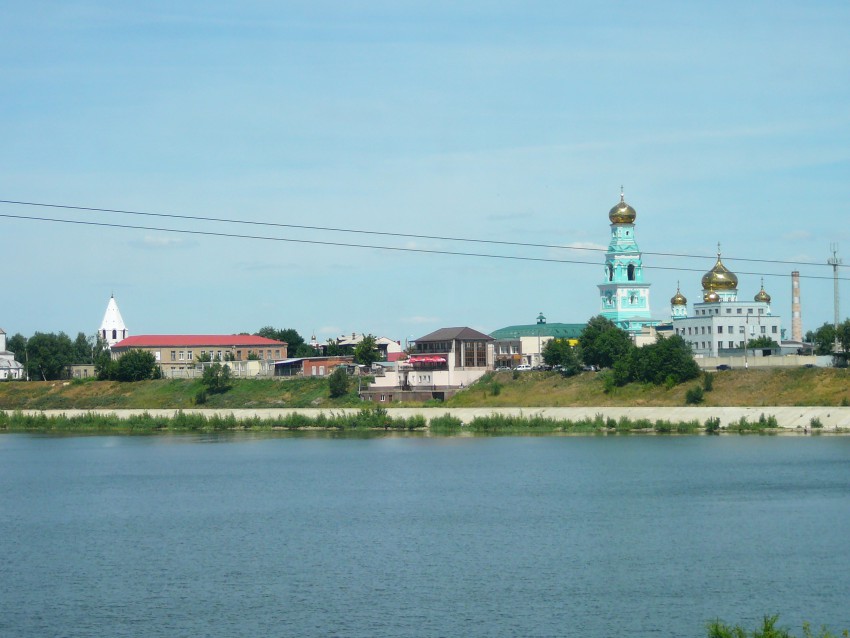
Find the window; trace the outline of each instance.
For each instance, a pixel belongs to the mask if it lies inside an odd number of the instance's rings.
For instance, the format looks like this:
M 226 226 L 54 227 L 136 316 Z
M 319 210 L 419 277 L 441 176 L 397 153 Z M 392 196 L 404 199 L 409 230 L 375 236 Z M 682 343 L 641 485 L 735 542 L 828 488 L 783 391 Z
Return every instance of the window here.
M 733 341 L 729 341 L 728 343 L 728 347 L 729 349 L 733 349 L 734 347 L 734 343 Z
M 773 326 L 772 327 L 772 333 L 776 334 L 778 331 L 777 326 L 775 325 Z
M 728 333 L 733 334 L 734 332 L 734 326 L 730 325 L 728 327 Z
M 117 338 L 117 330 L 113 329 L 112 332 L 112 338 L 115 339 Z
M 634 264 L 630 264 L 628 267 L 627 272 L 627 277 L 629 281 L 634 281 L 635 279 L 635 268 Z
M 726 311 L 727 314 L 731 314 L 731 308 L 727 308 Z
M 705 328 L 703 325 L 701 328 L 701 334 L 705 334 Z
M 742 310 L 741 308 L 737 308 L 737 314 L 742 314 Z
M 753 308 L 748 308 L 748 310 L 747 308 L 748 314 L 753 314 Z
M 744 334 L 745 332 L 745 327 L 743 326 L 739 326 L 739 334 Z
M 760 315 L 764 313 L 764 309 L 763 308 L 759 308 L 758 310 L 758 314 L 760 314 Z
M 712 330 L 711 326 L 708 326 L 707 329 L 707 333 L 710 334 L 711 334 Z
M 723 326 L 718 326 L 717 328 L 717 332 L 718 334 L 722 334 L 723 332 Z
M 275 358 L 280 358 L 280 351 L 281 350 L 277 349 L 273 352 L 275 352 Z
M 176 359 L 176 351 L 171 351 L 170 354 L 171 361 L 175 361 Z
M 184 360 L 184 351 L 179 351 L 179 360 L 182 361 Z
M 761 326 L 760 329 L 761 334 L 766 334 L 766 326 Z

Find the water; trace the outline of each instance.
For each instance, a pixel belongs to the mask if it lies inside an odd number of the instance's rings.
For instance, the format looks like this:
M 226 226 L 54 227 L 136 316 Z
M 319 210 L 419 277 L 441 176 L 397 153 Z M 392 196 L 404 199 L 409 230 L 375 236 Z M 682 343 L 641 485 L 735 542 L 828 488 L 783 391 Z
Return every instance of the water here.
M 753 628 L 764 613 L 781 613 L 781 622 L 799 633 L 803 620 L 850 629 L 850 437 L 636 437 L 350 438 L 250 436 L 48 437 L 0 435 L 0 636 L 460 636 L 703 637 L 707 620 L 718 617 Z

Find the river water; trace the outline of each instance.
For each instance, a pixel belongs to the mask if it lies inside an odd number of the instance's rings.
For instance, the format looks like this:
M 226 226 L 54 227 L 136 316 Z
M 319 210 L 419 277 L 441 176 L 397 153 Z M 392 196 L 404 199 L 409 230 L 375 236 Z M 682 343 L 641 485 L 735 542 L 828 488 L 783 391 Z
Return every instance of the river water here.
M 466 438 L 237 435 L 51 437 L 8 434 L 0 436 L 0 636 L 577 636 L 705 637 L 705 622 L 716 617 L 753 628 L 764 614 L 781 613 L 781 622 L 799 634 L 802 621 L 850 629 L 850 437 L 753 436 L 495 437 Z

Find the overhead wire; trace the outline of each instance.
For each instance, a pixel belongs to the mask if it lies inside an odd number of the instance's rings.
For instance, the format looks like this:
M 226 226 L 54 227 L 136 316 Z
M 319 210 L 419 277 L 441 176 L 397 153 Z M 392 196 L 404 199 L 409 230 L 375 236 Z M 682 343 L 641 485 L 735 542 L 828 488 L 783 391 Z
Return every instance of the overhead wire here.
M 15 215 L 7 213 L 0 213 L 0 217 L 4 218 L 97 227 L 163 232 L 202 236 L 281 242 L 351 248 L 368 249 L 401 252 L 453 256 L 472 257 L 535 262 L 573 264 L 599 266 L 598 262 L 564 259 L 468 252 L 394 246 L 374 245 L 353 243 L 240 234 L 200 230 L 178 229 L 163 227 L 122 224 L 35 216 Z M 643 266 L 647 269 L 698 272 L 703 272 L 705 268 L 698 268 L 663 266 Z M 787 277 L 786 273 L 743 272 L 739 270 L 739 274 L 772 277 Z M 833 279 L 833 277 L 801 274 L 801 278 L 814 279 Z M 850 280 L 846 278 L 839 278 L 843 280 Z
M 119 209 L 13 200 L 0 200 L 0 204 L 6 204 L 35 207 L 141 216 L 196 221 L 249 225 L 254 226 L 356 234 L 402 238 L 434 240 L 532 248 L 584 251 L 607 252 L 605 248 L 585 246 L 574 246 L 555 244 L 547 244 L 476 238 L 445 236 L 320 226 L 250 220 L 241 220 L 229 218 L 187 215 L 174 213 L 160 213 Z M 802 261 L 726 256 L 727 260 L 731 261 L 801 266 L 825 266 L 825 263 Z M 713 259 L 715 256 L 649 251 L 641 251 L 643 255 L 693 259 Z M 591 263 L 589 262 L 566 262 L 570 263 Z

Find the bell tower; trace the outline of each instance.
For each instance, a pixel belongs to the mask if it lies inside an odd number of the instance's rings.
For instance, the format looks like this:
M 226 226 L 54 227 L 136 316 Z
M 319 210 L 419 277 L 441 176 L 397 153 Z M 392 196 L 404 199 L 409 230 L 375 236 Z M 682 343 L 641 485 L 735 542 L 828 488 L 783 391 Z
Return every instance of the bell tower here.
M 98 333 L 99 336 L 110 348 L 122 340 L 126 338 L 129 334 L 116 302 L 113 295 L 111 295 Z
M 638 333 L 644 325 L 657 325 L 651 318 L 649 292 L 650 284 L 644 282 L 641 253 L 635 240 L 635 229 L 636 211 L 625 200 L 621 188 L 621 200 L 609 212 L 611 234 L 604 267 L 604 283 L 598 285 L 601 301 L 601 315 L 609 319 L 619 327 L 631 333 Z

